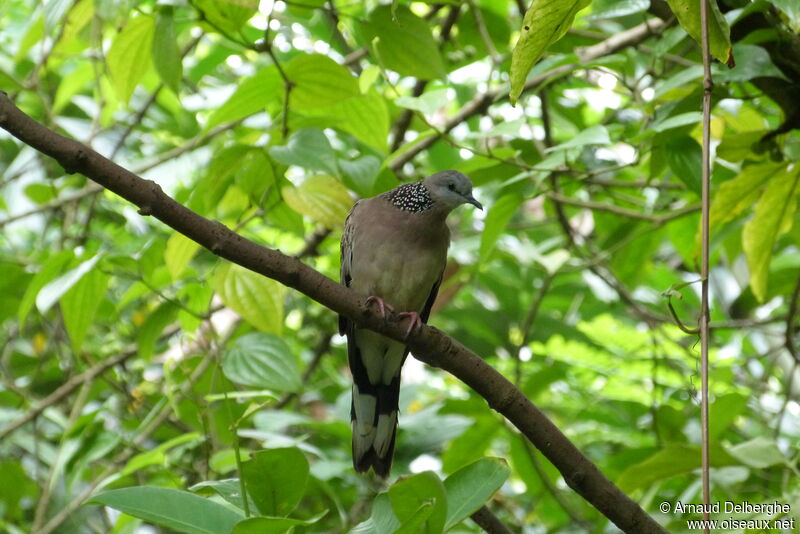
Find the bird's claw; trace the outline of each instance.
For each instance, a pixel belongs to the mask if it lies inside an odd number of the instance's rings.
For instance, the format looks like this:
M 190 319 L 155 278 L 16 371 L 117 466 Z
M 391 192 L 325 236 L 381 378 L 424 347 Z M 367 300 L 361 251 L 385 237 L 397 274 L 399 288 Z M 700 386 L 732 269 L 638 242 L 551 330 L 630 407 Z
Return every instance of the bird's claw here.
M 398 318 L 409 318 L 409 324 L 406 330 L 405 334 L 404 339 L 407 339 L 412 332 L 420 328 L 423 324 L 418 312 L 402 312 L 398 314 Z
M 382 318 L 386 319 L 386 310 L 389 310 L 390 312 L 394 312 L 394 308 L 383 299 L 377 296 L 368 296 L 365 302 L 365 306 L 368 307 L 372 304 L 377 304 L 378 309 L 380 314 Z

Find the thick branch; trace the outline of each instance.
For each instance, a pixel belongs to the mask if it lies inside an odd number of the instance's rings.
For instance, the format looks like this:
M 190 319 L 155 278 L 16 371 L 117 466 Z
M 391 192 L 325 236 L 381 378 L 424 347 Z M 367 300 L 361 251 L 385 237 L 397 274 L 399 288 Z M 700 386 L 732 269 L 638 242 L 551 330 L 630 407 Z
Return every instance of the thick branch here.
M 404 340 L 406 327 L 394 315 L 387 321 L 366 307 L 364 298 L 307 266 L 297 259 L 259 245 L 236 234 L 220 223 L 204 218 L 166 195 L 156 183 L 141 178 L 80 143 L 57 134 L 27 116 L 14 105 L 5 93 L 0 92 L 0 126 L 25 143 L 54 158 L 69 172 L 79 172 L 138 206 L 140 214 L 153 216 L 221 257 L 280 282 L 297 290 L 330 309 L 350 318 L 362 327 L 371 329 L 395 340 Z M 418 359 L 452 373 L 486 399 L 489 405 L 508 419 L 559 469 L 567 484 L 624 531 L 640 533 L 666 532 L 659 524 L 618 488 L 521 392 L 476 354 L 435 328 L 424 326 L 407 340 L 408 345 Z

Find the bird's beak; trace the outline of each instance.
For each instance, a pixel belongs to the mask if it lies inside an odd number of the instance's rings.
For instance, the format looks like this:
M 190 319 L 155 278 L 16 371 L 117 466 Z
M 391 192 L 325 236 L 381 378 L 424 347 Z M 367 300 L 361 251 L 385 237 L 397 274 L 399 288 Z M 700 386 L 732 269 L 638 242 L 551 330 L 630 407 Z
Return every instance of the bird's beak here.
M 482 204 L 478 201 L 471 195 L 467 197 L 466 196 L 467 203 L 469 203 L 473 205 L 479 209 L 483 210 L 483 208 Z

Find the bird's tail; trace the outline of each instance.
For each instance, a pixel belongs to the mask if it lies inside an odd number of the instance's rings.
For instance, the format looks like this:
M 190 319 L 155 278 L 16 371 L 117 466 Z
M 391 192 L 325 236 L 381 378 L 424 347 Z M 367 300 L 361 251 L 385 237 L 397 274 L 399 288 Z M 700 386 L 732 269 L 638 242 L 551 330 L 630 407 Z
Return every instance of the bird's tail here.
M 373 388 L 364 388 L 354 383 L 351 409 L 352 433 L 352 450 L 353 464 L 356 471 L 361 473 L 366 472 L 372 467 L 377 476 L 385 478 L 390 474 L 396 437 L 399 390 L 399 375 L 395 381 L 398 385 L 379 385 Z
M 371 467 L 378 476 L 385 478 L 390 474 L 396 437 L 400 380 L 400 368 L 405 357 L 403 345 L 396 347 L 391 340 L 386 340 L 379 344 L 365 343 L 365 337 L 372 337 L 370 332 L 365 336 L 358 336 L 370 354 L 362 354 L 354 335 L 349 335 L 348 354 L 353 380 L 351 412 L 352 438 L 352 453 L 354 469 L 359 473 L 367 472 Z M 365 364 L 364 357 L 371 359 Z M 369 365 L 372 372 L 367 371 Z

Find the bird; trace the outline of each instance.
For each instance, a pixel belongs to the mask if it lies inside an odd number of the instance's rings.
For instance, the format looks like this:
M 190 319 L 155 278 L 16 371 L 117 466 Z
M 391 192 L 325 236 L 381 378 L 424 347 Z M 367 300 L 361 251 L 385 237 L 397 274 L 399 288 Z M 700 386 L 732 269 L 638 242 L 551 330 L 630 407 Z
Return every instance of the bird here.
M 385 319 L 387 310 L 400 310 L 399 317 L 409 322 L 405 337 L 427 322 L 443 276 L 450 239 L 446 218 L 454 209 L 463 204 L 470 204 L 482 210 L 482 205 L 473 196 L 473 186 L 468 177 L 458 171 L 446 170 L 434 174 L 421 181 L 403 184 L 377 196 L 357 201 L 346 218 L 341 244 L 341 259 L 340 282 L 365 297 L 367 306 L 377 306 L 379 312 Z M 353 378 L 351 412 L 353 466 L 357 473 L 367 473 L 371 467 L 377 476 L 385 479 L 390 474 L 396 437 L 401 368 L 409 352 L 406 344 L 359 327 L 349 318 L 339 315 L 339 331 L 347 337 L 349 367 Z

